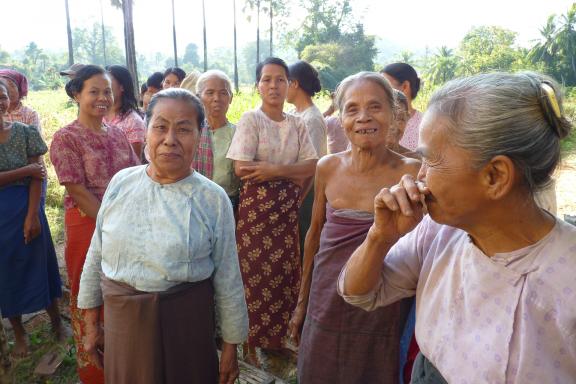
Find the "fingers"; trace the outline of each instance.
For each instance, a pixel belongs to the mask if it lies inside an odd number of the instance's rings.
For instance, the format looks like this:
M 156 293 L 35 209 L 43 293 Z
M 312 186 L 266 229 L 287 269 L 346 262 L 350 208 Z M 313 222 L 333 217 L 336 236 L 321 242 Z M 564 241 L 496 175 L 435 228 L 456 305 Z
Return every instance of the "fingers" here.
M 412 175 L 406 175 L 402 176 L 399 185 L 405 189 L 407 195 L 411 201 L 415 202 L 420 202 L 421 198 L 421 194 L 427 189 L 422 182 L 417 182 Z
M 404 216 L 413 216 L 415 203 L 420 203 L 420 193 L 418 192 L 415 199 L 410 196 L 408 191 L 402 185 L 396 185 L 391 188 L 383 188 L 378 194 L 375 199 L 375 209 L 388 209 L 394 212 L 400 211 Z

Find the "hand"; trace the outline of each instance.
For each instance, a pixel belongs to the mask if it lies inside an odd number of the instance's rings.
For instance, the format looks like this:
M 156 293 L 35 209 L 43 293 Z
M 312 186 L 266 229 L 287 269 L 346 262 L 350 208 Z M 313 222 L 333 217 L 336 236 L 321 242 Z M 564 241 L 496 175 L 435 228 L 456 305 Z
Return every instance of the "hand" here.
M 244 181 L 253 181 L 258 183 L 272 180 L 276 178 L 277 176 L 275 172 L 276 168 L 274 165 L 266 162 L 259 162 L 259 163 L 240 167 L 240 171 L 247 172 L 249 173 L 241 178 Z
M 85 351 L 88 355 L 89 360 L 98 368 L 103 369 L 104 333 L 103 329 L 100 322 L 86 321 L 85 331 L 86 331 L 83 342 Z
M 222 352 L 220 357 L 219 378 L 219 384 L 233 384 L 235 380 L 239 377 L 239 369 L 238 365 L 236 345 L 223 342 L 222 345 Z
M 31 163 L 26 166 L 28 176 L 37 179 L 42 180 L 46 178 L 46 170 L 43 164 L 37 163 Z
M 36 237 L 41 234 L 41 228 L 40 221 L 38 213 L 30 215 L 27 215 L 25 219 L 23 231 L 24 231 L 24 238 L 25 244 L 28 244 Z
M 298 304 L 289 322 L 288 329 L 288 334 L 292 343 L 296 346 L 299 346 L 302 329 L 306 314 L 306 308 L 302 304 Z
M 394 243 L 401 237 L 415 228 L 418 223 L 422 220 L 425 208 L 422 202 L 423 198 L 431 192 L 423 184 L 419 186 L 411 175 L 405 175 L 401 178 L 400 183 L 390 188 L 383 188 L 374 199 L 375 217 L 374 224 L 370 230 L 371 234 L 378 236 L 380 240 L 385 242 Z

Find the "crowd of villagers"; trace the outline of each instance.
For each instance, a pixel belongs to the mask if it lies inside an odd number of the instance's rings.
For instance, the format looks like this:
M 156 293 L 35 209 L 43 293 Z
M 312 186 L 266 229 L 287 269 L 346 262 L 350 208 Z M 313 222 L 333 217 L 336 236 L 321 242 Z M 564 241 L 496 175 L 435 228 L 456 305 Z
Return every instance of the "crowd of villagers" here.
M 535 72 L 483 74 L 452 80 L 434 92 L 424 114 L 412 107 L 421 85 L 415 69 L 404 63 L 389 64 L 380 72 L 361 72 L 343 79 L 332 96 L 333 103 L 323 114 L 312 101 L 321 88 L 317 70 L 303 60 L 290 65 L 272 56 L 256 66 L 256 88 L 262 103 L 232 124 L 226 117 L 233 98 L 229 77 L 219 70 L 187 74 L 178 67 L 150 75 L 137 102 L 130 73 L 122 66 L 74 65 L 61 73 L 69 78 L 64 90 L 78 107 L 77 118 L 55 132 L 48 149 L 37 113 L 22 103 L 28 92 L 26 76 L 12 69 L 0 69 L 0 310 L 13 329 L 12 357 L 19 358 L 29 353 L 22 315 L 47 310 L 56 339 L 67 336 L 58 305 L 63 285 L 44 208 L 47 176 L 43 158 L 48 153 L 60 184 L 65 188 L 65 265 L 79 380 L 86 384 L 233 383 L 239 376 L 238 357 L 258 367 L 263 358 L 280 359 L 296 355 L 299 383 L 570 383 L 576 381 L 576 229 L 555 216 L 553 173 L 560 160 L 560 142 L 572 129 L 564 113 L 562 90 L 554 79 Z

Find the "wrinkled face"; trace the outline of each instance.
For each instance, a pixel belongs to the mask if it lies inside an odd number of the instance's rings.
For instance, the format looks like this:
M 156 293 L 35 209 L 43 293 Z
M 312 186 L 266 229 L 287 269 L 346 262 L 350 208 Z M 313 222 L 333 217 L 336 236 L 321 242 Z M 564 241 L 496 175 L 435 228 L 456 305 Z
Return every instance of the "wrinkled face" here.
M 151 165 L 157 174 L 174 179 L 186 178 L 190 171 L 190 167 L 196 151 L 199 135 L 199 129 L 197 121 L 197 113 L 195 108 L 186 101 L 163 98 L 156 103 L 150 120 L 148 124 L 147 140 Z
M 282 66 L 274 64 L 266 64 L 262 69 L 260 80 L 257 85 L 258 91 L 261 97 L 263 104 L 267 104 L 273 106 L 282 106 L 286 98 L 288 85 L 288 81 L 286 71 Z
M 19 104 L 20 100 L 20 96 L 17 85 L 11 79 L 7 78 L 3 78 L 4 82 L 6 85 L 10 101 L 10 105 L 8 110 L 11 111 L 15 109 Z
M 390 127 L 393 122 L 393 114 L 388 102 L 386 93 L 383 88 L 371 81 L 365 80 L 360 80 L 350 85 L 343 96 L 342 103 L 342 108 L 340 116 L 343 127 L 352 146 L 357 146 L 363 148 L 372 148 L 387 144 L 387 138 Z
M 8 110 L 10 103 L 10 99 L 7 87 L 0 83 L 0 116 L 4 115 Z
M 201 100 L 205 108 L 207 116 L 216 117 L 225 117 L 232 100 L 232 96 L 227 87 L 226 81 L 215 76 L 208 78 L 204 83 L 204 87 L 202 92 L 200 95 Z
M 163 89 L 174 88 L 180 87 L 181 82 L 178 77 L 175 74 L 171 73 L 164 78 L 162 85 Z
M 84 81 L 83 86 L 81 91 L 75 95 L 75 101 L 78 102 L 80 114 L 86 114 L 87 116 L 100 118 L 104 117 L 113 104 L 113 98 L 111 81 L 107 74 L 97 74 Z
M 421 125 L 419 144 L 417 151 L 422 155 L 422 165 L 417 178 L 426 184 L 430 190 L 431 194 L 426 196 L 426 202 L 430 216 L 438 223 L 445 224 L 460 228 L 466 228 L 475 222 L 476 215 L 483 210 L 488 202 L 483 196 L 480 180 L 480 171 L 473 168 L 472 158 L 469 152 L 452 144 L 449 137 L 446 118 L 437 115 L 433 112 L 426 112 Z
M 123 86 L 113 77 L 115 76 L 110 75 L 112 92 L 114 101 L 121 103 L 122 97 L 124 90 Z

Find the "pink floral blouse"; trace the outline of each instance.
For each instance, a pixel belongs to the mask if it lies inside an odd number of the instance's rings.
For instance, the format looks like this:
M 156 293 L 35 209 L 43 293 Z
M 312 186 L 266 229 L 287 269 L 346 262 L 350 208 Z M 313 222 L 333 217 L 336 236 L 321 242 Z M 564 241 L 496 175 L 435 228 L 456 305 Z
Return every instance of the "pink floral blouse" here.
M 50 158 L 56 171 L 60 184 L 82 184 L 101 201 L 110 180 L 119 170 L 140 164 L 140 163 L 125 135 L 120 129 L 113 126 L 106 126 L 106 133 L 100 134 L 82 126 L 79 121 L 75 121 L 57 131 L 54 135 L 50 149 Z M 65 209 L 73 208 L 77 205 L 67 193 L 64 202 Z
M 400 145 L 412 151 L 415 151 L 418 145 L 419 135 L 419 128 L 422 117 L 422 113 L 416 110 L 415 112 L 408 122 L 403 136 L 399 142 Z
M 130 143 L 144 143 L 145 139 L 145 128 L 144 121 L 137 112 L 133 111 L 124 116 L 120 115 L 116 115 L 115 117 L 110 119 L 105 116 L 104 121 L 107 125 L 115 126 L 119 128 L 123 131 L 127 138 Z

